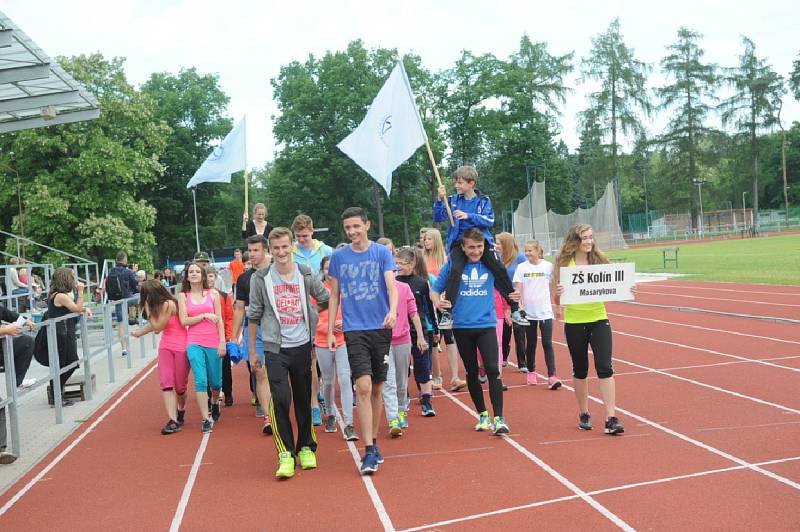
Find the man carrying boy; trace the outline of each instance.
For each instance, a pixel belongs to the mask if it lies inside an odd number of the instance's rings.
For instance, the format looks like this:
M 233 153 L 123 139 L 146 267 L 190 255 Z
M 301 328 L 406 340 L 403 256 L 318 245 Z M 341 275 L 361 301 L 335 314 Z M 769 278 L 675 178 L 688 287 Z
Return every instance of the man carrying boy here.
M 503 390 L 498 367 L 498 349 L 493 286 L 495 282 L 494 275 L 482 260 L 485 250 L 485 238 L 480 229 L 473 227 L 465 231 L 459 245 L 467 261 L 459 280 L 458 291 L 447 288 L 447 300 L 441 296 L 453 267 L 452 261 L 446 262 L 432 288 L 431 297 L 438 309 L 451 311 L 453 318 L 453 334 L 466 371 L 468 389 L 474 405 L 479 414 L 479 421 L 475 428 L 476 432 L 490 430 L 490 419 L 486 410 L 483 392 L 478 373 L 478 349 L 481 354 L 488 383 L 490 399 L 493 408 L 494 434 L 507 434 L 509 429 L 503 416 Z M 517 302 L 520 294 L 515 291 L 510 293 L 511 300 Z M 452 303 L 452 296 L 460 295 L 457 303 Z
M 292 259 L 293 236 L 289 229 L 280 227 L 272 230 L 269 235 L 270 249 L 275 265 L 258 271 L 251 278 L 250 304 L 248 308 L 249 348 L 252 354 L 256 348 L 256 336 L 259 320 L 261 325 L 266 367 L 272 399 L 270 404 L 275 444 L 278 451 L 279 465 L 275 476 L 280 479 L 293 477 L 297 459 L 302 469 L 314 469 L 317 465 L 315 452 L 317 444 L 311 421 L 311 341 L 318 322 L 318 307 L 327 307 L 328 292 L 317 276 L 307 267 L 296 264 Z M 298 435 L 295 445 L 290 418 L 290 408 L 293 399 Z M 311 296 L 317 301 L 317 305 L 311 305 Z
M 360 468 L 361 473 L 368 474 L 376 472 L 383 459 L 377 445 L 377 436 L 382 406 L 382 389 L 387 376 L 389 351 L 393 328 L 396 322 L 398 298 L 394 274 L 395 266 L 393 258 L 388 248 L 370 241 L 367 235 L 370 225 L 365 211 L 357 206 L 345 210 L 342 215 L 344 230 L 351 243 L 336 250 L 332 255 L 328 272 L 331 287 L 329 315 L 335 317 L 341 297 L 343 320 L 343 327 L 352 377 L 355 382 L 361 431 L 367 444 Z M 331 351 L 336 349 L 334 330 L 335 320 L 329 320 L 328 341 Z
M 464 234 L 470 228 L 477 228 L 484 237 L 486 241 L 483 247 L 483 255 L 479 258 L 493 276 L 495 286 L 511 306 L 513 322 L 526 327 L 529 323 L 517 302 L 509 299 L 509 294 L 515 290 L 505 267 L 494 252 L 494 241 L 490 232 L 495 218 L 490 199 L 475 189 L 478 176 L 477 170 L 471 166 L 461 166 L 454 173 L 456 194 L 451 195 L 448 199 L 455 224 L 448 229 L 446 248 L 449 254 L 448 265 L 449 277 L 445 277 L 447 299 L 455 306 L 458 296 L 458 291 L 467 258 L 460 244 Z M 433 216 L 435 222 L 447 221 L 447 211 L 444 201 L 446 197 L 446 190 L 443 184 L 439 189 L 439 199 L 434 203 Z M 439 325 L 440 329 L 452 329 L 453 320 L 450 312 L 443 312 Z

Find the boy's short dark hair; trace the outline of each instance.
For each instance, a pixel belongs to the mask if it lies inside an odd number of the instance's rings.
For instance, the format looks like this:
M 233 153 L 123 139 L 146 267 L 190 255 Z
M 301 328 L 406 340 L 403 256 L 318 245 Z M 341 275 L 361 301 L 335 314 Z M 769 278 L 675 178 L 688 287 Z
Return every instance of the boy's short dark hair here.
M 485 237 L 482 231 L 475 227 L 473 227 L 466 230 L 463 235 L 461 240 L 465 240 L 467 239 L 475 241 L 484 241 Z
M 260 235 L 256 234 L 251 236 L 247 238 L 246 242 L 249 244 L 258 244 L 258 243 L 262 244 L 262 247 L 266 248 L 268 243 L 267 244 L 267 240 L 264 235 Z
M 458 179 L 462 179 L 466 181 L 475 182 L 478 180 L 478 173 L 475 167 L 467 165 L 464 165 L 457 168 L 453 175 L 454 180 Z
M 268 239 L 270 243 L 275 240 L 277 240 L 284 237 L 288 237 L 290 242 L 294 241 L 293 240 L 293 235 L 290 229 L 283 227 L 275 227 L 269 234 Z
M 359 207 L 350 207 L 345 209 L 341 217 L 342 221 L 353 217 L 357 217 L 361 219 L 365 223 L 369 220 L 366 212 L 363 208 Z

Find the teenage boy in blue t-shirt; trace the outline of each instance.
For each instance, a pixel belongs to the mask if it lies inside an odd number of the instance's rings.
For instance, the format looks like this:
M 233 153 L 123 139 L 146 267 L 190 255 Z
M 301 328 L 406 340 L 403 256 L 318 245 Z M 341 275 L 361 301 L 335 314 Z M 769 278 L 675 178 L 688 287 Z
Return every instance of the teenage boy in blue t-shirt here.
M 360 469 L 363 474 L 372 474 L 378 470 L 378 464 L 384 462 L 376 441 L 382 409 L 382 390 L 387 374 L 392 329 L 395 325 L 398 299 L 394 273 L 396 267 L 391 253 L 388 248 L 370 241 L 368 235 L 370 225 L 365 211 L 357 206 L 345 210 L 342 215 L 344 230 L 351 243 L 335 251 L 331 258 L 328 271 L 330 287 L 329 316 L 335 316 L 341 298 L 343 321 L 343 327 L 352 377 L 355 383 L 361 431 L 367 445 Z M 330 319 L 328 330 L 328 344 L 333 352 L 337 348 L 334 333 L 335 320 Z
M 447 282 L 445 291 L 454 306 L 458 298 L 459 287 L 466 260 L 461 244 L 463 236 L 467 230 L 475 227 L 485 240 L 484 253 L 479 259 L 494 277 L 494 285 L 511 306 L 512 320 L 519 325 L 526 326 L 530 324 L 517 302 L 509 298 L 509 294 L 513 292 L 514 288 L 505 266 L 494 252 L 494 240 L 490 231 L 495 219 L 490 198 L 478 192 L 475 188 L 479 174 L 473 166 L 461 166 L 454 173 L 454 178 L 456 193 L 446 198 L 446 190 L 443 185 L 439 187 L 439 199 L 434 203 L 433 214 L 434 221 L 441 222 L 447 220 L 447 212 L 444 200 L 449 202 L 455 224 L 448 229 L 446 248 L 449 254 L 448 264 L 450 264 L 447 276 L 440 274 Z M 452 328 L 452 317 L 450 312 L 443 312 L 438 328 L 445 330 Z
M 490 419 L 486 410 L 482 387 L 478 375 L 478 349 L 481 354 L 488 383 L 490 400 L 493 408 L 494 434 L 505 434 L 510 431 L 503 416 L 503 390 L 498 367 L 498 349 L 494 300 L 494 289 L 495 277 L 487 265 L 481 260 L 485 250 L 485 238 L 480 229 L 473 227 L 465 231 L 459 245 L 466 258 L 463 273 L 459 275 L 459 286 L 455 292 L 445 285 L 452 268 L 450 260 L 444 265 L 432 288 L 431 297 L 438 309 L 451 311 L 453 319 L 453 334 L 466 371 L 468 390 L 479 416 L 479 421 L 475 428 L 476 432 L 490 430 Z M 513 290 L 508 296 L 515 302 L 519 302 L 519 293 Z M 456 303 L 451 302 L 456 293 L 459 297 Z M 441 295 L 447 287 L 446 299 Z

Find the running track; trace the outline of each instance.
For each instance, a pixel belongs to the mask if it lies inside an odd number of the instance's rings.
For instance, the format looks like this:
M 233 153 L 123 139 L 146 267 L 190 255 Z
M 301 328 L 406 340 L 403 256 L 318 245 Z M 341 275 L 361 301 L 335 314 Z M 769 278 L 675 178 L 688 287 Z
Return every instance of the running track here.
M 184 432 L 167 438 L 157 433 L 165 420 L 152 365 L 0 498 L 0 531 L 51 527 L 63 530 L 312 530 L 316 529 L 415 530 L 521 530 L 559 526 L 587 529 L 760 529 L 793 530 L 800 528 L 800 355 L 800 325 L 629 304 L 611 304 L 609 310 L 615 333 L 618 414 L 627 431 L 623 437 L 608 437 L 599 430 L 603 413 L 599 401 L 591 405 L 596 430 L 579 432 L 569 379 L 558 392 L 523 385 L 524 377 L 511 365 L 506 370 L 505 413 L 512 430 L 510 437 L 498 438 L 472 431 L 475 415 L 467 393 L 437 395 L 434 401 L 438 417 L 422 419 L 415 404 L 407 433 L 400 439 L 380 441 L 387 461 L 373 478 L 359 477 L 353 452 L 340 436 L 317 430 L 319 468 L 284 482 L 274 481 L 275 453 L 271 438 L 259 435 L 260 424 L 240 392 L 235 406 L 225 409 L 213 435 L 202 437 L 195 407 L 191 403 Z M 751 315 L 798 317 L 797 307 L 779 306 L 800 300 L 800 288 L 714 283 L 660 282 L 640 286 L 639 301 L 684 306 L 683 297 L 702 295 L 705 308 L 716 309 L 718 294 L 732 294 Z M 568 377 L 570 366 L 561 328 L 556 326 L 556 357 L 560 375 Z M 246 369 L 237 366 L 235 390 L 246 390 Z M 596 382 L 590 392 L 597 398 Z

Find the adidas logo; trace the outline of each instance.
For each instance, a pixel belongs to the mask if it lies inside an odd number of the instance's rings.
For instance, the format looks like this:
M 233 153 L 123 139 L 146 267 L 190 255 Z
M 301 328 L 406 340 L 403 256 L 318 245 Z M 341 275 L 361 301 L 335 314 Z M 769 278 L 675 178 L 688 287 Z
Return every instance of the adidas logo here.
M 488 272 L 480 275 L 478 273 L 478 268 L 473 268 L 470 275 L 462 274 L 462 281 L 471 289 L 477 289 L 483 286 L 488 278 Z

